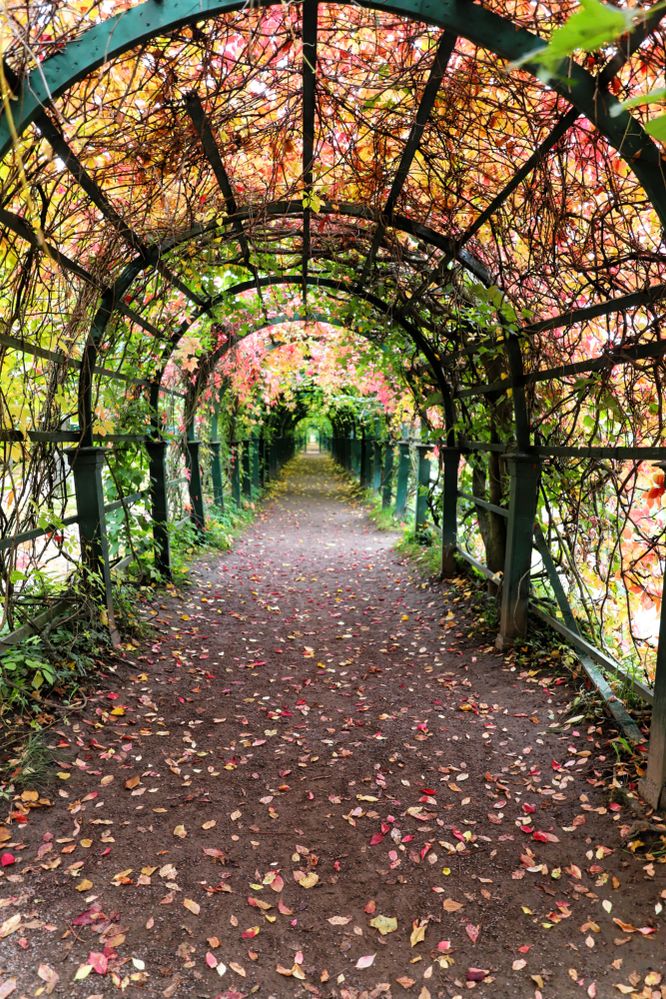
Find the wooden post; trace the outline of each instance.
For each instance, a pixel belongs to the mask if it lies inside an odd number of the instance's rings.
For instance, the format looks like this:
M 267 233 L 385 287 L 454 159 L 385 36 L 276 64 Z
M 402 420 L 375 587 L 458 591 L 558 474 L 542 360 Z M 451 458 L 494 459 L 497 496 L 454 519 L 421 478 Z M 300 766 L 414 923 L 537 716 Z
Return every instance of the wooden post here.
M 146 447 L 149 459 L 150 496 L 151 508 L 155 567 L 161 575 L 167 579 L 171 579 L 171 570 L 170 547 L 168 527 L 168 503 L 166 461 L 168 446 L 167 442 L 161 439 L 151 439 L 146 441 Z
M 534 524 L 536 516 L 540 471 L 539 459 L 535 456 L 518 453 L 506 456 L 510 475 L 510 498 L 505 563 L 502 586 L 498 647 L 503 648 L 511 644 L 517 638 L 523 637 L 527 632 L 530 583 Z
M 446 578 L 455 575 L 458 571 L 455 558 L 457 547 L 457 510 L 458 488 L 458 473 L 460 458 L 460 448 L 441 445 L 443 476 L 442 509 L 442 548 L 441 577 Z

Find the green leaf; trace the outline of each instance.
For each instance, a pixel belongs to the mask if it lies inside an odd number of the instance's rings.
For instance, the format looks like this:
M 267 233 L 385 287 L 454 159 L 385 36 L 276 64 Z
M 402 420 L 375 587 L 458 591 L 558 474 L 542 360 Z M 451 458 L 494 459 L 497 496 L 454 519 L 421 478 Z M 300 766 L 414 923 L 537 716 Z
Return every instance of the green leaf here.
M 662 87 L 643 94 L 638 95 L 621 103 L 620 109 L 629 109 L 654 103 L 666 103 L 666 87 Z M 621 112 L 615 108 L 610 113 L 616 115 Z
M 612 5 L 596 0 L 581 0 L 581 7 L 572 14 L 563 25 L 554 31 L 547 46 L 530 54 L 520 62 L 530 62 L 540 65 L 553 76 L 562 61 L 571 57 L 576 51 L 593 52 L 606 45 L 614 42 L 630 29 L 637 15 L 637 11 L 623 11 Z
M 662 142 L 666 142 L 666 115 L 663 115 L 649 122 L 645 126 L 645 131 L 654 138 Z
M 443 405 L 443 399 L 442 395 L 440 391 L 435 391 L 428 396 L 423 403 L 423 407 L 426 409 L 436 405 Z

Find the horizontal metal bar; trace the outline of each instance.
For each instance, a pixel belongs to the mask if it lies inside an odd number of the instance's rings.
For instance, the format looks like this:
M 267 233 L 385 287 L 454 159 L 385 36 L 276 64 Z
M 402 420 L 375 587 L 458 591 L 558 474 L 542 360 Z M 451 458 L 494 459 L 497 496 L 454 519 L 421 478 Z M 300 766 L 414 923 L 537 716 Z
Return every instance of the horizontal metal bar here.
M 525 386 L 545 381 L 560 380 L 571 376 L 608 370 L 619 365 L 649 360 L 661 360 L 666 354 L 666 340 L 658 340 L 642 344 L 637 344 L 624 347 L 620 346 L 608 350 L 593 358 L 538 370 L 526 374 L 517 382 L 507 378 L 490 383 L 479 383 L 462 390 L 456 394 L 457 399 L 498 393 L 503 394 L 518 385 Z
M 590 319 L 633 308 L 654 304 L 666 298 L 666 283 L 661 283 L 647 288 L 642 291 L 632 293 L 589 306 L 574 309 L 549 319 L 536 322 L 525 326 L 518 331 L 520 335 L 529 335 L 562 327 L 568 327 Z
M 23 431 L 15 429 L 0 430 L 0 441 L 4 441 L 20 443 L 76 443 L 80 438 L 80 433 L 73 431 Z
M 0 551 L 4 551 L 37 539 L 42 536 L 59 531 L 62 527 L 66 527 L 78 523 L 79 518 L 78 514 L 65 518 L 57 524 L 52 524 L 44 528 L 37 528 L 9 537 L 0 538 Z
M 185 400 L 188 396 L 186 394 L 177 391 L 160 385 L 159 388 L 159 392 L 166 394 Z
M 497 583 L 500 581 L 500 575 L 494 573 L 485 565 L 472 556 L 472 555 L 458 545 L 456 548 L 458 554 L 484 576 L 484 577 Z
M 503 517 L 508 518 L 509 513 L 507 509 L 489 502 L 464 491 L 458 490 L 458 496 L 471 501 L 476 505 L 482 508 L 498 514 Z
M 104 505 L 104 512 L 107 513 L 127 506 L 146 496 L 149 492 L 149 486 L 144 489 Z
M 621 461 L 634 459 L 638 461 L 658 460 L 666 460 L 666 446 L 639 446 L 635 447 L 623 446 L 593 446 L 571 447 L 567 446 L 553 447 L 535 445 L 529 452 L 544 457 L 604 458 Z
M 632 688 L 635 693 L 649 704 L 653 703 L 653 691 L 646 685 L 631 676 L 609 655 L 601 650 L 573 631 L 562 622 L 536 606 L 532 605 L 529 610 L 546 624 L 565 638 L 567 642 L 583 653 Z
M 26 353 L 32 356 L 47 360 L 64 367 L 70 367 L 76 370 L 81 370 L 82 362 L 61 352 L 50 350 L 28 343 L 24 340 L 5 334 L 0 334 L 0 346 L 4 346 L 19 353 Z M 151 381 L 132 376 L 96 365 L 93 369 L 94 374 L 100 375 L 138 385 L 149 385 Z M 125 306 L 117 305 L 118 310 L 130 315 L 132 320 L 150 332 L 155 330 Z M 164 389 L 166 393 L 174 390 Z
M 63 615 L 65 611 L 71 608 L 73 601 L 78 598 L 72 596 L 59 600 L 52 606 L 37 614 L 31 623 L 25 624 L 13 631 L 0 637 L 0 650 L 10 648 L 40 632 L 41 628 Z
M 93 438 L 101 443 L 145 443 L 149 437 L 149 431 L 144 434 L 108 434 L 94 433 Z
M 5 441 L 20 443 L 52 443 L 57 444 L 72 443 L 77 444 L 81 438 L 80 432 L 75 430 L 69 431 L 23 431 L 16 429 L 0 430 L 0 442 Z M 96 441 L 102 444 L 123 443 L 142 443 L 146 441 L 148 435 L 126 434 L 106 434 L 96 433 L 92 435 Z
M 465 440 L 461 438 L 460 445 L 461 450 L 485 451 L 488 452 L 504 453 L 508 450 L 507 445 L 503 444 Z

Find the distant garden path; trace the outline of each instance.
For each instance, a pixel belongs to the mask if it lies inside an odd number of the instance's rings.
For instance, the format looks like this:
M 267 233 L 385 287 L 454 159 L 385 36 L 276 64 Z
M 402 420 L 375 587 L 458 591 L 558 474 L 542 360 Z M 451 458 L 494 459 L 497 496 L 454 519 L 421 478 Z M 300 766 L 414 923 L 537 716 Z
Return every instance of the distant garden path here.
M 155 600 L 152 636 L 141 647 L 124 652 L 126 663 L 55 736 L 58 775 L 41 808 L 29 792 L 5 828 L 0 893 L 0 995 L 113 996 L 129 976 L 127 995 L 155 997 L 428 996 L 559 997 L 661 996 L 660 958 L 666 951 L 666 929 L 658 903 L 666 905 L 666 868 L 626 849 L 639 812 L 631 799 L 612 804 L 606 787 L 615 757 L 607 735 L 586 720 L 565 727 L 573 694 L 538 658 L 515 666 L 495 652 L 489 635 L 473 619 L 462 589 L 426 583 L 346 496 L 346 485 L 328 458 L 307 454 L 293 461 L 280 488 L 230 554 L 204 556 L 194 568 L 192 586 Z

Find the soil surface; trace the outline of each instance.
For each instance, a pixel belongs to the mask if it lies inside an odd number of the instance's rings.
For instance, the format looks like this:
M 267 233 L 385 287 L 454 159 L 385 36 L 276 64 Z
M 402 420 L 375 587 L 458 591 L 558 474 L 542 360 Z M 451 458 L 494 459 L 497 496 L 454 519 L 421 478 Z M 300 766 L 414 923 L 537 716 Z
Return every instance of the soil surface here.
M 575 689 L 536 654 L 527 665 L 495 651 L 492 635 L 470 613 L 471 584 L 431 582 L 392 550 L 394 535 L 379 532 L 349 496 L 347 481 L 326 457 L 305 454 L 292 462 L 280 486 L 230 553 L 205 555 L 193 566 L 191 586 L 162 595 L 147 609 L 155 630 L 144 644 L 123 651 L 124 662 L 80 712 L 51 732 L 58 770 L 49 792 L 24 792 L 2 828 L 0 883 L 0 996 L 149 997 L 436 997 L 660 997 L 666 995 L 666 865 L 646 856 L 637 830 L 649 828 L 632 793 L 612 802 L 613 731 L 588 720 L 569 721 Z

